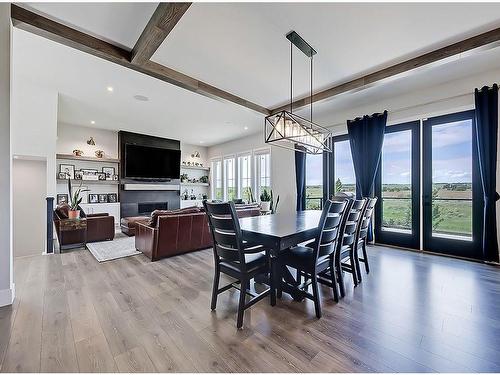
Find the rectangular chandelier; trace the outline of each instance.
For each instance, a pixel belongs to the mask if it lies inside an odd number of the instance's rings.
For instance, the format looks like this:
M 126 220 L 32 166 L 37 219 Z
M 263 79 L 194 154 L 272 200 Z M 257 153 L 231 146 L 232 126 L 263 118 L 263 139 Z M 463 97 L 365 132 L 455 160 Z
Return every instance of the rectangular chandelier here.
M 265 143 L 271 143 L 277 146 L 288 149 L 304 152 L 310 154 L 318 154 L 332 151 L 328 145 L 328 138 L 332 135 L 329 130 L 289 111 L 284 110 L 265 118 Z M 302 146 L 296 148 L 295 145 Z

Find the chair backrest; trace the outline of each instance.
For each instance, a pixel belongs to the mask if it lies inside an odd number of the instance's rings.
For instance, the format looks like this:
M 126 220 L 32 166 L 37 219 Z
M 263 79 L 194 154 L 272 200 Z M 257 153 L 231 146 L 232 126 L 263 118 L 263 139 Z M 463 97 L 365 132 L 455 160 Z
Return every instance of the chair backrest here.
M 218 203 L 209 201 L 203 201 L 213 239 L 214 256 L 218 262 L 219 260 L 234 261 L 239 261 L 244 268 L 245 258 L 243 250 L 241 230 L 238 219 L 234 203 L 230 202 Z
M 316 248 L 314 249 L 316 253 L 315 257 L 316 261 L 320 257 L 332 254 L 335 250 L 339 236 L 343 216 L 349 201 L 337 201 L 327 200 L 324 204 L 322 214 L 319 222 L 317 238 L 315 242 Z
M 354 244 L 356 239 L 356 235 L 360 226 L 364 207 L 366 203 L 366 199 L 357 199 L 353 200 L 348 212 L 346 212 L 346 216 L 345 221 L 343 228 L 342 246 L 350 245 Z
M 373 197 L 375 198 L 368 198 L 367 202 L 364 209 L 361 221 L 358 232 L 359 232 L 357 236 L 358 240 L 363 240 L 367 237 L 368 229 L 374 210 L 377 201 L 377 197 Z

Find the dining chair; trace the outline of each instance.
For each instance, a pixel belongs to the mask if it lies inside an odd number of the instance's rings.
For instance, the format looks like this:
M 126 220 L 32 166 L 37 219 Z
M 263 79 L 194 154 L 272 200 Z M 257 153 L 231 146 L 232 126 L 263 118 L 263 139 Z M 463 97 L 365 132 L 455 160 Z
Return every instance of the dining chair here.
M 338 242 L 335 257 L 335 265 L 341 298 L 345 296 L 345 287 L 343 275 L 343 271 L 353 274 L 352 275 L 354 286 L 358 285 L 357 269 L 355 252 L 356 236 L 361 225 L 362 221 L 362 214 L 367 201 L 365 198 L 353 200 L 345 216 L 341 231 L 341 236 L 342 240 Z
M 215 310 L 219 294 L 232 288 L 239 289 L 239 300 L 237 320 L 237 328 L 241 328 L 243 324 L 243 316 L 245 310 L 268 295 L 269 289 L 258 294 L 250 290 L 250 281 L 258 274 L 270 272 L 269 252 L 261 245 L 251 244 L 243 240 L 234 202 L 218 203 L 203 201 L 213 239 L 213 251 L 215 263 L 215 270 L 211 303 L 211 309 Z M 220 272 L 238 280 L 219 289 Z M 253 297 L 246 303 L 246 295 Z
M 366 248 L 367 237 L 369 225 L 374 211 L 374 208 L 377 202 L 377 197 L 372 198 L 368 198 L 367 202 L 364 208 L 361 221 L 358 230 L 356 237 L 355 256 L 358 278 L 360 282 L 362 280 L 361 271 L 359 262 L 363 262 L 365 266 L 366 273 L 369 274 L 369 266 Z M 363 254 L 362 258 L 359 257 L 359 252 L 360 246 Z
M 324 205 L 322 213 L 319 222 L 315 240 L 306 245 L 299 245 L 291 248 L 281 254 L 277 259 L 278 270 L 288 266 L 296 269 L 298 273 L 306 276 L 305 282 L 298 285 L 288 283 L 280 279 L 277 286 L 278 294 L 280 296 L 283 283 L 288 287 L 296 290 L 304 297 L 314 301 L 315 311 L 317 319 L 321 317 L 321 304 L 318 291 L 318 284 L 317 275 L 333 265 L 333 254 L 335 250 L 340 230 L 343 213 L 347 205 L 347 201 L 339 202 L 334 202 L 328 199 Z M 307 291 L 310 285 L 312 286 L 312 295 Z M 335 270 L 332 273 L 332 281 L 335 277 Z

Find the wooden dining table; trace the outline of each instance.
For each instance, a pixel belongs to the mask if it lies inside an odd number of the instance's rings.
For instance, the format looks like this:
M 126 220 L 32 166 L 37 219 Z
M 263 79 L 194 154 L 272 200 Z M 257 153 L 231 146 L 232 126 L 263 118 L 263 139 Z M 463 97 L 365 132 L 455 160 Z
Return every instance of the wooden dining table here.
M 308 210 L 290 213 L 278 213 L 269 215 L 249 217 L 240 219 L 240 223 L 243 239 L 251 242 L 261 244 L 270 250 L 272 273 L 269 282 L 271 290 L 270 300 L 272 306 L 276 304 L 276 287 L 283 277 L 287 283 L 294 284 L 296 281 L 293 277 L 288 268 L 278 269 L 276 259 L 280 254 L 291 247 L 315 238 L 320 218 L 322 212 L 315 210 Z M 296 291 L 290 288 L 284 283 L 282 283 L 282 290 L 290 294 L 296 299 L 302 299 Z

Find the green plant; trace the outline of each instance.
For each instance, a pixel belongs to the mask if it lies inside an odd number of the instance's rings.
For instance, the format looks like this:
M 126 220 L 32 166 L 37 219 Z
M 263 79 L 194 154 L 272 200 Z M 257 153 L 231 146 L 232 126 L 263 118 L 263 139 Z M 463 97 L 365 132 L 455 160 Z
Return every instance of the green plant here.
M 80 185 L 73 194 L 73 192 L 71 183 L 71 179 L 68 179 L 68 183 L 69 199 L 70 210 L 75 211 L 79 209 L 79 206 L 83 198 L 80 196 L 82 192 L 91 191 L 88 189 L 82 189 L 82 182 L 80 182 Z
M 260 201 L 263 202 L 271 202 L 272 198 L 272 197 L 269 193 L 267 189 L 264 189 L 260 196 Z
M 249 204 L 250 203 L 254 203 L 255 201 L 255 200 L 252 189 L 251 187 L 247 187 L 246 190 L 246 192 Z
M 335 189 L 337 193 L 342 192 L 343 190 L 343 185 L 340 179 L 341 178 L 338 178 L 335 185 L 336 185 L 336 188 Z

